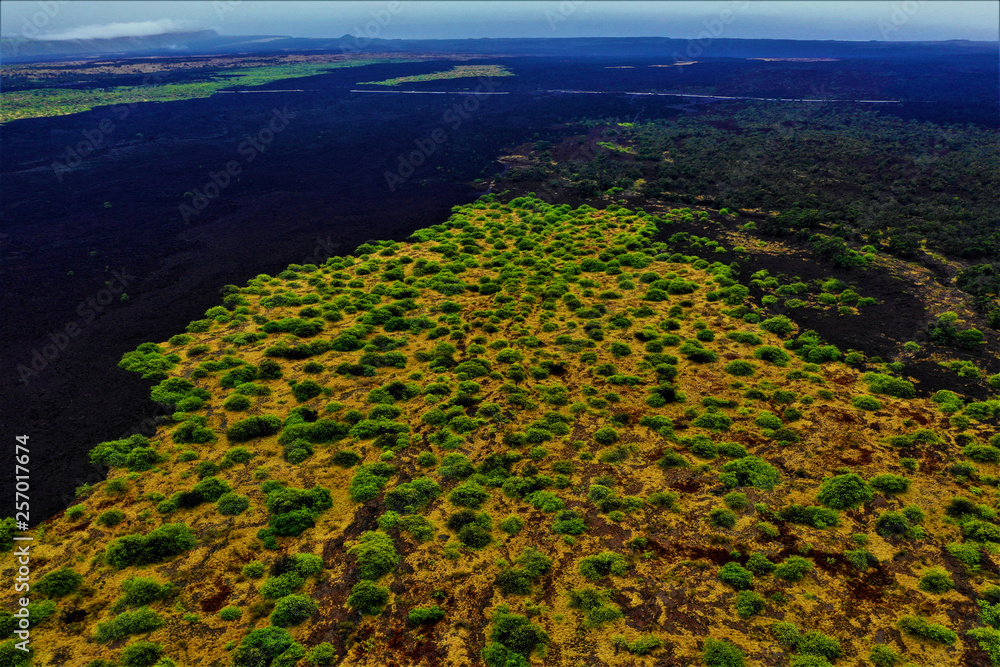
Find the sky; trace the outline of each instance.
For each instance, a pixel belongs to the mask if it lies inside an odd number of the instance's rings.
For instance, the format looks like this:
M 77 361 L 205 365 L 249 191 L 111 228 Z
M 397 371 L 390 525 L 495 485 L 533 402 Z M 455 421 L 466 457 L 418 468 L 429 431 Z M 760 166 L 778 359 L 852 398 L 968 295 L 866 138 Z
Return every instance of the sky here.
M 1000 3 L 995 0 L 728 0 L 634 1 L 575 0 L 491 1 L 392 0 L 323 2 L 243 0 L 124 1 L 4 0 L 0 5 L 0 35 L 67 39 L 152 34 L 191 29 L 213 29 L 224 35 L 285 35 L 299 37 L 338 37 L 348 33 L 386 39 L 520 37 L 610 37 L 655 36 L 691 39 L 706 33 L 715 38 L 750 38 L 914 41 L 960 39 L 997 41 L 1000 37 Z

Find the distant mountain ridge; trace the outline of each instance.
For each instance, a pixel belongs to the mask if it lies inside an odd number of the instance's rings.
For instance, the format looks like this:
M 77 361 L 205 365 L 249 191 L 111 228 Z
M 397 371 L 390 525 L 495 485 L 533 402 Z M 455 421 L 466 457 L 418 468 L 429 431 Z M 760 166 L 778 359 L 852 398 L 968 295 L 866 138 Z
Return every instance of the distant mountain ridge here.
M 1000 43 L 957 40 L 934 42 L 858 42 L 823 40 L 729 39 L 718 38 L 686 39 L 659 37 L 622 38 L 596 37 L 572 38 L 509 38 L 384 40 L 346 34 L 330 38 L 304 38 L 276 35 L 220 35 L 214 29 L 106 39 L 61 40 L 4 37 L 0 41 L 0 54 L 5 62 L 12 63 L 75 57 L 174 55 L 180 53 L 193 55 L 314 50 L 338 50 L 348 53 L 372 52 L 479 53 L 484 54 L 613 57 L 655 57 L 692 59 L 700 57 L 837 58 L 923 57 L 962 54 L 997 54 Z

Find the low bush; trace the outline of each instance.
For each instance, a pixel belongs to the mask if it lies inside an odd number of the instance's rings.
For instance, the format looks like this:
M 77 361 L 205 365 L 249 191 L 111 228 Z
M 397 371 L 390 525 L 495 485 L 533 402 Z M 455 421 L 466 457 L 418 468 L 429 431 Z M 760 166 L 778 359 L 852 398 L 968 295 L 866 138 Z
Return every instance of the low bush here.
M 392 538 L 382 531 L 367 531 L 362 534 L 357 543 L 348 549 L 348 554 L 355 556 L 359 569 L 359 576 L 365 580 L 375 580 L 392 571 L 396 568 L 399 562 L 399 555 L 395 548 Z
M 168 583 L 161 584 L 153 578 L 145 577 L 130 577 L 123 582 L 122 587 L 123 594 L 116 602 L 112 609 L 117 613 L 131 607 L 139 607 L 146 606 L 167 598 L 173 593 L 174 589 L 172 585 Z
M 267 667 L 274 664 L 279 657 L 294 655 L 294 647 L 298 646 L 294 641 L 288 631 L 281 627 L 272 626 L 254 630 L 246 635 L 233 653 L 233 667 Z M 286 662 L 286 664 L 294 664 L 294 659 Z
M 931 568 L 919 579 L 918 588 L 923 591 L 930 593 L 939 594 L 944 593 L 954 588 L 954 583 L 950 575 L 942 568 Z
M 433 623 L 445 617 L 445 611 L 437 605 L 433 605 L 426 607 L 418 607 L 411 610 L 408 615 L 408 622 L 412 625 L 416 625 Z
M 771 490 L 776 486 L 780 478 L 778 470 L 773 466 L 756 456 L 748 456 L 733 460 L 721 466 L 720 480 L 728 487 L 752 486 L 765 490 Z
M 745 657 L 743 651 L 738 647 L 724 640 L 718 640 L 711 638 L 705 640 L 704 647 L 702 651 L 702 660 L 707 667 L 744 667 L 745 663 Z
M 98 623 L 94 637 L 95 641 L 102 642 L 114 641 L 132 634 L 140 634 L 152 631 L 162 626 L 165 621 L 161 616 L 147 607 L 142 607 L 134 611 L 121 613 L 110 621 Z
M 216 613 L 222 620 L 229 621 L 234 621 L 240 619 L 242 616 L 243 611 L 241 607 L 233 606 L 230 605 L 223 608 Z
M 738 517 L 732 510 L 724 508 L 715 508 L 709 512 L 709 521 L 713 527 L 732 529 L 736 525 Z
M 823 505 L 835 509 L 850 509 L 869 502 L 875 497 L 871 486 L 855 473 L 848 473 L 825 479 L 821 485 L 817 498 Z
M 541 627 L 531 622 L 527 617 L 500 611 L 493 615 L 488 645 L 482 651 L 483 661 L 490 667 L 503 667 L 522 666 L 529 663 L 525 660 L 536 650 L 549 643 L 549 637 Z
M 107 563 L 120 569 L 132 565 L 142 565 L 161 562 L 192 548 L 197 545 L 197 540 L 189 527 L 181 522 L 163 525 L 147 534 L 130 534 L 117 539 L 108 546 L 105 557 Z
M 737 612 L 740 617 L 745 618 L 749 617 L 764 610 L 766 605 L 765 600 L 761 595 L 751 590 L 742 590 L 737 593 L 734 604 Z
M 891 494 L 904 493 L 909 489 L 911 483 L 910 479 L 903 476 L 888 473 L 875 476 L 869 482 L 872 488 L 887 495 Z
M 235 442 L 240 442 L 276 434 L 281 430 L 281 419 L 274 415 L 256 415 L 236 422 L 229 426 L 226 433 L 229 440 Z
M 866 373 L 862 378 L 871 392 L 907 399 L 916 397 L 916 392 L 913 384 L 908 381 L 902 379 L 879 373 Z
M 130 644 L 122 651 L 121 658 L 121 662 L 124 667 L 151 667 L 159 660 L 163 653 L 163 649 L 161 645 L 155 642 L 143 641 L 138 641 Z
M 752 376 L 756 371 L 756 366 L 749 362 L 741 360 L 733 360 L 725 365 L 723 369 L 728 374 L 739 377 L 745 377 Z
M 389 589 L 368 580 L 363 580 L 353 586 L 347 601 L 349 607 L 365 615 L 378 615 L 388 602 L 390 593 Z
M 957 639 L 957 634 L 953 631 L 941 625 L 928 622 L 926 619 L 916 616 L 904 616 L 898 620 L 897 627 L 901 630 L 915 636 L 948 645 L 954 644 Z
M 781 367 L 786 366 L 790 358 L 789 354 L 779 347 L 767 345 L 763 345 L 754 349 L 754 357 Z
M 248 497 L 232 492 L 223 494 L 218 500 L 217 509 L 221 515 L 234 516 L 241 514 L 249 508 L 250 502 Z
M 628 570 L 627 560 L 622 556 L 612 552 L 605 551 L 598 554 L 582 558 L 579 563 L 578 568 L 581 575 L 590 580 L 597 580 L 610 575 L 624 576 Z
M 300 624 L 318 612 L 318 605 L 313 599 L 305 595 L 293 594 L 278 599 L 270 618 L 272 625 L 280 627 L 287 627 Z
M 752 589 L 754 582 L 754 575 L 748 570 L 735 562 L 729 562 L 720 568 L 717 576 L 720 580 L 738 590 L 743 590 Z
M 32 587 L 48 597 L 56 598 L 65 596 L 75 591 L 83 581 L 83 576 L 67 566 L 62 568 L 48 573 L 40 578 Z
M 776 566 L 774 572 L 774 576 L 789 582 L 795 582 L 800 580 L 806 575 L 813 571 L 815 567 L 812 561 L 807 558 L 799 556 L 789 556 L 783 562 Z

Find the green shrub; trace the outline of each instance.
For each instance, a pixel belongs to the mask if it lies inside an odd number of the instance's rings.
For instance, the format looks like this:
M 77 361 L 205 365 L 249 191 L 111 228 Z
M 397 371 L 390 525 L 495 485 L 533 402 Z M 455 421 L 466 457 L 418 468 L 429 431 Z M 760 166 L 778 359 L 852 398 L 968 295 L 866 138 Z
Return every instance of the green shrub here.
M 244 637 L 240 644 L 234 652 L 233 667 L 266 667 L 275 663 L 277 658 L 288 651 L 290 655 L 293 647 L 297 646 L 287 630 L 281 627 L 272 626 L 251 631 Z
M 786 366 L 790 359 L 790 355 L 779 347 L 767 345 L 763 345 L 754 349 L 754 357 L 781 367 Z
M 270 617 L 272 625 L 280 627 L 287 627 L 297 625 L 314 615 L 318 610 L 318 605 L 313 599 L 305 595 L 292 594 L 281 598 L 275 603 L 275 608 Z
M 62 597 L 75 591 L 83 581 L 83 576 L 67 566 L 60 569 L 50 572 L 43 576 L 34 584 L 33 588 L 45 595 L 52 598 Z
M 323 642 L 313 647 L 309 653 L 307 659 L 313 667 L 330 666 L 334 665 L 338 662 L 339 656 L 336 647 L 328 642 Z
M 743 651 L 736 646 L 724 640 L 718 640 L 710 638 L 705 640 L 704 647 L 702 653 L 702 659 L 707 667 L 744 667 L 745 663 L 745 659 Z
M 919 579 L 918 588 L 923 591 L 936 594 L 944 593 L 954 588 L 954 583 L 948 572 L 941 568 L 931 568 Z
M 868 411 L 878 411 L 882 406 L 880 402 L 872 396 L 864 395 L 860 395 L 852 398 L 852 405 L 857 408 Z
M 963 448 L 962 453 L 966 456 L 974 461 L 981 463 L 990 463 L 994 464 L 1000 462 L 1000 448 L 989 445 L 985 445 L 977 443 L 970 443 Z
M 782 337 L 786 336 L 792 332 L 794 327 L 790 319 L 782 315 L 763 320 L 759 325 L 761 329 Z
M 241 394 L 232 394 L 223 404 L 223 409 L 230 411 L 243 411 L 248 409 L 251 407 L 252 403 L 249 398 Z
M 121 662 L 124 667 L 152 667 L 161 658 L 163 651 L 162 646 L 158 643 L 146 641 L 138 641 L 132 643 L 125 648 L 121 655 Z
M 512 535 L 519 533 L 525 524 L 524 520 L 517 516 L 510 516 L 500 521 L 499 525 L 500 529 L 509 534 Z
M 258 578 L 262 576 L 266 570 L 265 565 L 259 561 L 252 561 L 243 567 L 242 572 L 244 575 L 250 578 Z
M 535 650 L 549 643 L 549 637 L 541 627 L 531 622 L 527 617 L 498 611 L 492 618 L 492 625 L 489 637 L 490 642 L 483 650 L 482 658 L 489 667 L 506 667 L 510 665 L 522 665 L 527 664 L 524 660 L 511 662 L 512 653 L 527 659 Z M 496 661 L 502 656 L 503 662 Z
M 709 512 L 709 520 L 712 526 L 732 529 L 736 525 L 738 517 L 733 511 L 725 508 L 715 508 Z
M 774 571 L 776 565 L 769 560 L 764 554 L 758 552 L 751 555 L 747 561 L 746 568 L 755 574 L 760 575 L 765 575 Z
M 725 583 L 730 585 L 739 590 L 752 589 L 755 578 L 751 572 L 735 562 L 729 562 L 720 568 L 718 574 L 718 578 Z
M 400 484 L 386 493 L 384 499 L 387 507 L 394 511 L 404 513 L 411 513 L 424 506 L 440 493 L 440 486 L 434 481 L 427 477 L 419 477 L 409 482 Z
M 957 634 L 953 631 L 941 625 L 932 623 L 921 617 L 913 616 L 904 616 L 898 620 L 897 627 L 901 630 L 915 636 L 948 645 L 954 644 L 957 639 Z
M 129 635 L 150 632 L 162 626 L 165 622 L 160 615 L 146 607 L 142 607 L 132 612 L 123 612 L 110 621 L 98 623 L 94 638 L 97 642 L 104 642 L 117 640 Z
M 752 376 L 756 371 L 756 366 L 749 362 L 742 360 L 734 360 L 724 365 L 724 371 L 734 376 L 741 377 L 745 377 Z
M 273 415 L 263 415 L 261 416 L 252 416 L 234 423 L 227 429 L 227 435 L 228 439 L 234 442 L 240 442 L 250 440 L 254 438 L 267 436 L 277 434 L 281 429 L 281 419 Z
M 299 402 L 305 402 L 320 395 L 323 389 L 321 385 L 310 379 L 296 383 L 291 389 L 292 393 Z
M 869 502 L 875 497 L 871 486 L 855 473 L 849 473 L 825 479 L 821 485 L 817 498 L 823 505 L 835 509 L 850 509 Z
M 235 516 L 240 514 L 249 508 L 250 502 L 248 497 L 232 492 L 221 495 L 217 503 L 217 509 L 221 515 Z
M 910 488 L 911 480 L 903 476 L 885 473 L 875 476 L 869 482 L 872 488 L 887 495 L 899 493 L 904 493 Z
M 805 506 L 793 504 L 781 509 L 778 513 L 778 517 L 785 521 L 799 524 L 808 525 L 818 528 L 823 528 L 837 525 L 839 520 L 837 511 L 817 506 Z
M 471 481 L 467 481 L 457 486 L 449 495 L 449 500 L 456 505 L 469 508 L 478 509 L 489 499 L 490 495 L 481 485 Z
M 395 472 L 394 467 L 382 462 L 362 465 L 352 478 L 349 487 L 349 493 L 352 500 L 356 502 L 366 502 L 375 498 L 381 489 Z
M 800 653 L 807 654 L 818 655 L 830 660 L 835 660 L 841 656 L 842 651 L 840 643 L 837 639 L 828 636 L 818 631 L 810 631 L 800 637 L 797 644 L 797 648 Z
M 366 580 L 375 580 L 395 569 L 399 562 L 399 557 L 391 537 L 380 531 L 366 531 L 360 537 L 358 543 L 348 549 L 348 554 L 355 555 L 359 569 L 359 576 Z
M 786 581 L 793 582 L 801 580 L 805 575 L 811 573 L 815 566 L 812 561 L 807 558 L 793 555 L 786 558 L 781 564 L 777 565 L 774 571 L 775 576 Z
M 390 590 L 368 580 L 362 580 L 353 586 L 347 602 L 349 607 L 365 615 L 379 615 L 389 600 Z
M 755 424 L 764 429 L 778 429 L 782 427 L 783 423 L 779 417 L 768 411 L 762 411 L 755 419 Z
M 442 460 L 441 466 L 439 467 L 438 472 L 442 477 L 456 479 L 464 479 L 471 475 L 475 472 L 475 468 L 466 456 L 460 453 L 453 453 L 445 456 Z
M 875 393 L 887 395 L 906 399 L 913 398 L 917 395 L 913 384 L 905 380 L 878 373 L 867 373 L 861 378 L 867 383 L 869 390 Z
M 780 478 L 778 470 L 757 456 L 746 456 L 726 463 L 721 468 L 720 480 L 728 487 L 752 486 L 766 490 L 771 490 L 776 486 Z
M 79 505 L 72 506 L 66 509 L 65 513 L 66 517 L 72 521 L 76 521 L 82 518 L 86 513 L 86 509 L 84 505 L 78 504 Z
M 796 647 L 801 638 L 801 632 L 794 622 L 779 621 L 771 624 L 771 632 L 780 645 L 792 648 Z
M 263 597 L 271 599 L 282 598 L 291 594 L 305 584 L 305 578 L 297 572 L 293 571 L 287 571 L 268 578 L 260 588 L 260 593 Z
M 130 534 L 117 539 L 108 546 L 105 557 L 107 563 L 120 569 L 132 565 L 140 565 L 161 562 L 192 548 L 197 545 L 197 540 L 188 526 L 182 523 L 165 524 L 145 535 L 137 534 Z
M 906 515 L 900 512 L 886 511 L 881 514 L 877 519 L 875 525 L 876 532 L 882 537 L 891 538 L 907 539 L 912 536 L 912 527 Z
M 598 444 L 606 446 L 613 444 L 619 440 L 619 436 L 616 430 L 608 425 L 595 431 L 593 437 Z
M 597 580 L 610 575 L 624 576 L 628 570 L 627 560 L 621 555 L 609 551 L 605 551 L 598 554 L 582 558 L 579 563 L 578 568 L 581 575 L 590 580 Z
M 646 655 L 664 646 L 663 640 L 653 635 L 646 635 L 632 642 L 628 642 L 626 638 L 622 635 L 616 635 L 612 640 L 612 645 L 618 648 L 622 649 L 634 655 Z
M 113 607 L 113 611 L 119 612 L 131 607 L 139 607 L 146 606 L 170 596 L 173 592 L 173 587 L 170 583 L 162 584 L 151 578 L 145 577 L 130 577 L 122 583 L 123 595 L 118 599 Z
M 761 595 L 751 590 L 740 590 L 737 594 L 735 600 L 735 607 L 739 616 L 745 618 L 749 617 L 764 610 L 766 605 L 765 600 Z
M 869 661 L 876 667 L 891 667 L 901 660 L 901 656 L 889 646 L 884 644 L 876 644 L 870 649 L 869 656 Z
M 692 421 L 692 425 L 698 427 L 717 432 L 723 432 L 729 429 L 732 424 L 732 419 L 725 415 L 719 412 L 706 412 L 696 418 Z
M 433 623 L 445 617 L 445 611 L 437 605 L 433 605 L 426 607 L 418 607 L 411 610 L 408 615 L 408 620 L 410 624 L 417 625 L 429 623 Z
M 240 619 L 242 616 L 243 610 L 239 607 L 230 605 L 223 608 L 216 613 L 222 620 L 229 621 L 234 621 Z

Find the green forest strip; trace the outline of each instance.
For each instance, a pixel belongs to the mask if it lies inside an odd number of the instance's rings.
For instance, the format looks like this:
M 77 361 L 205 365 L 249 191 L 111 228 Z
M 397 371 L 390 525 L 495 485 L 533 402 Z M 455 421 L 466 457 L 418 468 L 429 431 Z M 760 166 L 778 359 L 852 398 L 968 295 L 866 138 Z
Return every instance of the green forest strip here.
M 463 78 L 496 77 L 514 76 L 514 74 L 501 65 L 490 65 L 480 66 L 456 66 L 451 70 L 436 72 L 425 74 L 393 78 L 380 81 L 359 82 L 359 85 L 374 85 L 395 86 L 402 83 Z
M 0 123 L 21 119 L 48 117 L 78 113 L 102 106 L 146 102 L 161 102 L 208 97 L 223 89 L 258 86 L 279 80 L 314 76 L 335 68 L 410 61 L 405 59 L 360 59 L 333 63 L 300 63 L 216 71 L 210 80 L 176 84 L 123 86 L 100 89 L 79 90 L 62 88 L 45 88 L 3 93 L 0 97 Z

